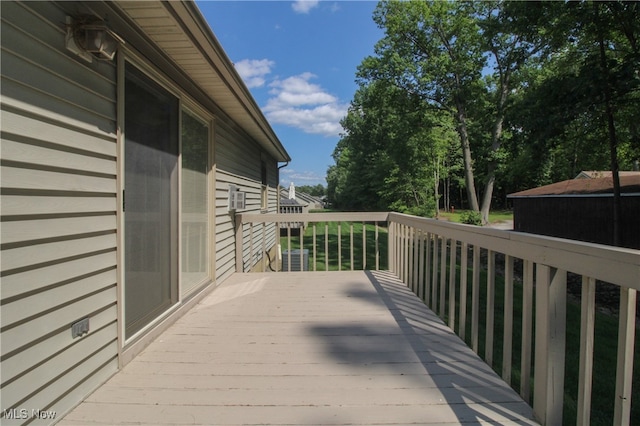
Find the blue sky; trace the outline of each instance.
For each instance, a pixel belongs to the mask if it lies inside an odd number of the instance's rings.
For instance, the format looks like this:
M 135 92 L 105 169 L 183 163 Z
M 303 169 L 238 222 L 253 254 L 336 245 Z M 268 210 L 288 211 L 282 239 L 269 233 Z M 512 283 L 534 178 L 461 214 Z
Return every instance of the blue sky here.
M 293 181 L 296 186 L 325 184 L 326 169 L 333 163 L 331 156 L 342 131 L 339 121 L 344 116 L 357 87 L 355 80 L 356 68 L 366 56 L 373 54 L 374 45 L 383 35 L 372 20 L 372 15 L 377 3 L 372 1 L 197 1 L 198 6 L 283 144 L 293 159 L 289 166 L 281 170 L 281 184 L 287 186 Z

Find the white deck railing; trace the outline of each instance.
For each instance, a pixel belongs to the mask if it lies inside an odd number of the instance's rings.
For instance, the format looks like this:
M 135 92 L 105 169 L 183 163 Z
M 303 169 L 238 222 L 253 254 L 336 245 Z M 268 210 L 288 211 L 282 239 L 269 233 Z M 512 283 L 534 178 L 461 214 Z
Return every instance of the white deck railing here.
M 368 236 L 363 230 L 362 251 L 372 244 L 368 238 L 374 239 L 376 259 L 380 259 L 379 232 L 381 223 L 388 234 L 387 258 L 388 268 L 404 282 L 464 340 L 467 335 L 467 303 L 471 303 L 470 340 L 472 349 L 478 353 L 479 343 L 481 269 L 486 269 L 486 311 L 484 340 L 485 354 L 480 354 L 489 365 L 493 365 L 495 302 L 496 252 L 504 255 L 504 312 L 502 378 L 511 385 L 512 355 L 514 344 L 521 346 L 520 393 L 525 401 L 531 401 L 531 378 L 533 364 L 533 409 L 540 422 L 547 425 L 562 424 L 565 369 L 567 272 L 582 276 L 579 373 L 577 425 L 590 424 L 595 318 L 595 288 L 597 279 L 620 287 L 620 302 L 615 393 L 614 425 L 630 425 L 636 315 L 636 292 L 640 287 L 640 251 L 542 236 L 456 224 L 395 213 L 328 213 L 296 215 L 295 221 L 308 222 L 313 229 L 310 246 L 314 269 L 316 260 L 316 223 L 324 222 L 319 231 L 323 237 L 325 265 L 329 265 L 329 251 L 337 250 L 338 271 L 342 269 L 341 238 L 337 238 L 337 247 L 330 247 L 327 222 L 347 223 L 351 233 L 349 252 L 354 253 L 353 223 L 375 223 L 375 232 Z M 236 248 L 237 270 L 242 272 L 242 258 L 247 242 L 245 233 L 255 235 L 251 230 L 255 224 L 292 222 L 291 215 L 238 214 L 237 219 Z M 522 306 L 516 307 L 522 316 L 521 342 L 513 342 L 514 283 L 515 279 L 514 264 L 517 258 L 522 262 Z M 368 265 L 363 261 L 363 268 L 377 269 L 381 264 Z M 291 247 L 291 231 L 286 236 L 287 247 Z M 471 273 L 470 284 L 466 273 L 459 274 L 457 269 Z M 299 237 L 299 247 L 305 246 L 304 237 Z M 250 238 L 250 245 L 263 244 Z M 471 300 L 466 296 L 471 285 Z

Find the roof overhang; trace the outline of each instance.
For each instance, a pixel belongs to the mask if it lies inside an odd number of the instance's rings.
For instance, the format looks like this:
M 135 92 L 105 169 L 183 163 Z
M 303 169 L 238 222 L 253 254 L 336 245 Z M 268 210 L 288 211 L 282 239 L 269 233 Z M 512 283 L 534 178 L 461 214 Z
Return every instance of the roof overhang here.
M 275 159 L 280 162 L 292 161 L 290 156 L 278 138 L 231 62 L 195 3 L 191 1 L 123 1 L 110 3 L 111 7 L 125 14 L 139 29 L 150 40 L 203 92 L 230 118 Z

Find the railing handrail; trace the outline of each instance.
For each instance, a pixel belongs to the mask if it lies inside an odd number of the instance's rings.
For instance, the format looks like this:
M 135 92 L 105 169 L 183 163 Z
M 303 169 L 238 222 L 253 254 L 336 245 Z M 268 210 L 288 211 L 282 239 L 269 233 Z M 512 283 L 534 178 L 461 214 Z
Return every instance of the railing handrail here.
M 625 287 L 640 290 L 640 250 L 631 249 L 527 233 L 487 228 L 418 217 L 392 212 L 389 216 L 389 221 L 413 227 L 472 245 L 477 245 L 501 253 L 594 278 Z
M 267 214 L 253 213 L 240 213 L 236 214 L 237 219 L 237 223 L 266 223 L 289 222 L 369 222 L 387 222 L 389 217 L 390 212 L 337 212 L 335 213 L 271 213 Z

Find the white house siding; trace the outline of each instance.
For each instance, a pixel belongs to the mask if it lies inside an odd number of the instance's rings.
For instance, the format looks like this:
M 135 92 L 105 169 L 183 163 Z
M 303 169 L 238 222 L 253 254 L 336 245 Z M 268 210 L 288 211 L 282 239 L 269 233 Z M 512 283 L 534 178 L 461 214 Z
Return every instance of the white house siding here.
M 228 197 L 229 185 L 234 185 L 240 190 L 246 192 L 246 209 L 241 212 L 261 212 L 261 177 L 260 173 L 262 160 L 267 161 L 267 174 L 269 186 L 268 197 L 268 212 L 273 213 L 277 211 L 277 163 L 269 157 L 261 156 L 259 147 L 244 136 L 236 129 L 220 121 L 216 121 L 214 144 L 216 164 L 216 281 L 221 282 L 235 272 L 235 235 L 233 214 L 228 209 Z M 262 226 L 254 226 L 254 245 L 252 254 L 248 231 L 243 233 L 245 237 L 243 255 L 243 263 L 246 271 L 262 259 L 262 246 L 256 243 L 262 237 L 263 231 Z M 275 243 L 275 225 L 268 225 L 266 231 L 268 237 L 266 248 L 271 248 Z
M 1 235 L 1 395 L 0 424 L 30 423 L 33 410 L 47 410 L 64 413 L 117 370 L 116 245 L 116 69 L 112 63 L 95 61 L 91 64 L 78 59 L 65 49 L 65 5 L 48 2 L 1 2 L 2 69 L 1 102 Z M 71 325 L 84 318 L 90 319 L 90 332 L 82 337 L 72 338 Z M 32 423 L 51 423 L 50 419 Z

